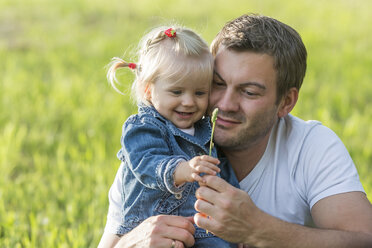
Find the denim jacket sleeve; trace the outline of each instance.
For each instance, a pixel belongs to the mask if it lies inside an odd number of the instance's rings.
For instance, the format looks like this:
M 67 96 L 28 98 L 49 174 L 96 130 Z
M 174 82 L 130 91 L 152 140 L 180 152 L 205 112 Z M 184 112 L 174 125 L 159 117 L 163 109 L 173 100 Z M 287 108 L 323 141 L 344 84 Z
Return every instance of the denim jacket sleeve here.
M 166 127 L 156 120 L 151 118 L 147 119 L 145 118 L 140 120 L 135 118 L 126 122 L 123 128 L 123 133 L 121 141 L 122 148 L 118 155 L 121 160 L 127 164 L 129 168 L 140 183 L 149 188 L 158 189 L 164 191 L 168 191 L 173 194 L 182 192 L 186 185 L 186 183 L 179 187 L 175 187 L 173 176 L 175 169 L 179 162 L 187 160 L 187 157 L 180 155 L 174 155 L 172 151 L 172 147 L 166 134 Z

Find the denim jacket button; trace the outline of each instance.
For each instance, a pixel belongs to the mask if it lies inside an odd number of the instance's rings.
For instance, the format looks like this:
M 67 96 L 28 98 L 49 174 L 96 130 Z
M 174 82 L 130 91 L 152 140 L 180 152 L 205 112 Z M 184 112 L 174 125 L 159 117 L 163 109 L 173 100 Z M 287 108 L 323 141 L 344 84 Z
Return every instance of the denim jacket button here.
M 179 200 L 180 199 L 182 198 L 182 193 L 176 193 L 175 196 L 175 198 Z

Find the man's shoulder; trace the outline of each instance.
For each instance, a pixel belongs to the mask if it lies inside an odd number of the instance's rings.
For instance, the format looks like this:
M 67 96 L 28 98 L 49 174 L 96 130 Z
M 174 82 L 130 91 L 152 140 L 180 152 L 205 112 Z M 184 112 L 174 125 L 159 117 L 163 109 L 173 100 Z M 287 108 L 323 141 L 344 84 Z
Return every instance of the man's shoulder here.
M 287 135 L 288 139 L 292 141 L 297 140 L 301 140 L 302 142 L 309 141 L 323 140 L 327 140 L 335 138 L 338 138 L 336 134 L 329 128 L 321 123 L 320 121 L 314 120 L 304 120 L 292 115 L 287 115 L 283 119 L 279 125 L 285 126 L 281 128 L 283 128 Z
M 281 122 L 287 126 L 295 131 L 306 131 L 310 130 L 316 126 L 320 126 L 323 124 L 319 121 L 315 120 L 304 120 L 300 118 L 290 114 L 288 114 L 288 115 L 282 118 Z
M 303 142 L 307 139 L 311 137 L 316 139 L 316 137 L 321 138 L 325 136 L 327 137 L 334 134 L 332 130 L 323 125 L 320 121 L 314 120 L 304 120 L 298 117 L 289 114 L 280 120 L 278 126 L 278 131 L 281 136 L 286 139 L 290 142 Z
M 329 128 L 323 125 L 320 121 L 312 120 L 306 121 L 292 115 L 288 115 L 280 119 L 277 126 L 275 135 L 275 145 L 279 150 L 285 149 L 290 155 L 291 153 L 291 158 L 295 158 L 301 154 L 305 151 L 315 151 L 319 152 L 327 149 L 327 147 L 331 146 L 336 143 L 342 143 L 338 136 Z

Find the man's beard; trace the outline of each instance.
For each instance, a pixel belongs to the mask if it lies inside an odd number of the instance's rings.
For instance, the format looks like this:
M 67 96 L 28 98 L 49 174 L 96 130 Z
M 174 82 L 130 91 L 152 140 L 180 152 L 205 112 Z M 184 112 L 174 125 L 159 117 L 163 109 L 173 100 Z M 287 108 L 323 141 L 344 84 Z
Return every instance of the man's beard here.
M 249 120 L 249 125 L 247 125 L 247 121 L 246 116 L 239 113 L 233 112 L 226 112 L 220 111 L 219 116 L 223 117 L 227 117 L 241 122 L 245 124 L 246 126 L 242 129 L 232 136 L 228 138 L 221 137 L 218 133 L 218 129 L 226 129 L 221 126 L 216 126 L 218 127 L 215 134 L 215 143 L 221 148 L 225 150 L 239 150 L 246 149 L 255 145 L 261 141 L 265 137 L 269 134 L 273 126 L 277 120 L 274 110 L 276 114 L 276 109 L 272 110 L 264 113 L 262 113 L 254 118 Z

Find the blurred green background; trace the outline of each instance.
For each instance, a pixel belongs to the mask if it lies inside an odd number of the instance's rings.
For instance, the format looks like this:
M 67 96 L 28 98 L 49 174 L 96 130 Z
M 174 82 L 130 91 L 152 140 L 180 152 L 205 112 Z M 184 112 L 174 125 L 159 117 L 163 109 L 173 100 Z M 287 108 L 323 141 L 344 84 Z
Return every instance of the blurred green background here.
M 304 119 L 318 119 L 337 133 L 348 148 L 359 171 L 361 180 L 370 200 L 372 199 L 372 72 L 371 0 L 332 0 L 324 1 L 302 0 L 250 0 L 230 1 L 182 0 L 178 1 L 156 0 L 62 0 L 0 0 L 0 243 L 0 247 L 96 247 L 105 225 L 108 203 L 107 194 L 119 164 L 115 154 L 120 147 L 121 127 L 128 115 L 135 112 L 136 108 L 128 95 L 123 96 L 115 92 L 108 84 L 105 77 L 107 65 L 112 57 L 125 55 L 127 59 L 134 59 L 131 52 L 143 34 L 155 25 L 176 22 L 195 29 L 210 43 L 224 23 L 244 13 L 253 12 L 271 16 L 291 25 L 300 33 L 308 50 L 308 70 L 294 114 Z M 121 73 L 122 90 L 129 90 L 132 77 L 130 73 Z

